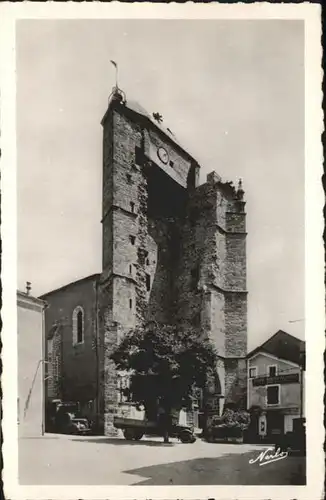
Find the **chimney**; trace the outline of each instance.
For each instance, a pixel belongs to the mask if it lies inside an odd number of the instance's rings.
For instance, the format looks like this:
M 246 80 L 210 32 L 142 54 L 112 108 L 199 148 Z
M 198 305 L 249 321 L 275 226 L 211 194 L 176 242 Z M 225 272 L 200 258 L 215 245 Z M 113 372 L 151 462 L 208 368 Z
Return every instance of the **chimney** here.
M 221 177 L 216 173 L 218 172 L 212 171 L 211 173 L 207 174 L 207 178 L 206 179 L 208 183 L 213 184 L 217 184 L 215 183 L 221 182 Z
M 242 184 L 242 180 L 240 178 L 238 185 L 237 196 L 239 200 L 243 200 L 244 196 L 244 192 Z
M 30 295 L 31 287 L 31 282 L 27 281 L 26 284 L 26 294 L 29 295 Z

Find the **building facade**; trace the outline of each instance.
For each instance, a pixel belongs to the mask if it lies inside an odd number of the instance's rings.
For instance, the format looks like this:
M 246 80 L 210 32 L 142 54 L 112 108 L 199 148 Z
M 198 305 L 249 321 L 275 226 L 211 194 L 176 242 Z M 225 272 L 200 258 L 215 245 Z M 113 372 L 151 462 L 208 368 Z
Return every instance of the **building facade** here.
M 28 293 L 17 291 L 17 319 L 18 341 L 18 396 L 17 405 L 19 432 L 19 437 L 33 437 L 41 435 L 44 431 L 44 350 L 45 346 L 44 327 L 44 312 L 46 305 L 43 301 L 32 296 Z
M 66 375 L 86 363 L 90 371 L 80 368 L 81 379 L 96 387 L 97 402 L 96 407 L 106 434 L 113 434 L 113 416 L 120 401 L 115 368 L 110 356 L 113 348 L 126 332 L 151 320 L 167 324 L 187 324 L 206 331 L 214 342 L 219 355 L 217 370 L 220 382 L 210 401 L 213 411 L 222 411 L 222 401 L 236 401 L 245 406 L 246 396 L 247 314 L 246 266 L 246 220 L 244 194 L 241 183 L 237 189 L 230 183 L 224 183 L 215 171 L 208 175 L 206 183 L 199 185 L 199 165 L 168 129 L 136 103 L 127 101 L 121 91 L 114 89 L 102 122 L 103 130 L 102 273 L 93 280 L 86 279 L 44 296 L 49 305 L 47 312 L 47 331 L 52 333 L 52 349 L 56 344 L 54 337 L 61 338 L 61 371 L 70 387 L 60 394 L 76 394 L 77 378 Z M 85 322 L 83 347 L 74 342 L 74 316 L 78 307 L 85 312 L 79 315 L 80 323 Z M 91 288 L 85 304 L 78 291 L 87 282 Z M 90 390 L 87 394 L 92 398 L 94 393 Z
M 265 343 L 258 347 L 248 355 L 248 376 L 247 407 L 253 416 L 251 425 L 255 427 L 252 431 L 262 439 L 273 440 L 275 435 L 293 431 L 295 426 L 299 419 L 304 417 L 304 372 L 302 368 L 300 355 L 304 350 L 304 342 L 280 330 Z
M 93 275 L 55 290 L 43 296 L 48 305 L 45 317 L 45 326 L 47 334 L 46 351 L 46 358 L 48 362 L 45 369 L 46 382 L 45 386 L 48 402 L 58 398 L 67 401 L 79 402 L 82 412 L 92 418 L 98 413 L 97 387 L 98 383 L 97 363 L 97 351 L 96 347 L 98 323 L 98 289 L 99 275 Z

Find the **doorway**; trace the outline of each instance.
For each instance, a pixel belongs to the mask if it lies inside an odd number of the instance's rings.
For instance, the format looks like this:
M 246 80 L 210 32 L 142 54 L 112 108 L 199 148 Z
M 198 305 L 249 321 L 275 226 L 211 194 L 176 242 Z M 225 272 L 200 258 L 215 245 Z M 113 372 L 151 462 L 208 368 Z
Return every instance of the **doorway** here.
M 267 413 L 267 435 L 269 439 L 273 439 L 274 437 L 278 435 L 283 434 L 284 430 L 284 415 L 282 414 L 278 411 L 272 411 Z

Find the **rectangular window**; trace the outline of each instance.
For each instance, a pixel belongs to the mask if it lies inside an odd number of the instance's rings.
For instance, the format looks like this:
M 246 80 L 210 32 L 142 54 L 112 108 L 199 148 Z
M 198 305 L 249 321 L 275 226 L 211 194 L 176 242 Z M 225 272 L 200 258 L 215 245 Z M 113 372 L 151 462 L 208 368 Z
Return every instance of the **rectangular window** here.
M 132 274 L 132 267 L 133 266 L 129 265 L 129 273 Z
M 271 365 L 269 366 L 268 367 L 268 376 L 271 377 L 275 377 L 277 374 L 277 365 Z
M 253 367 L 249 368 L 249 378 L 253 378 L 257 377 L 257 367 Z
M 135 245 L 135 238 L 136 240 L 135 236 L 130 235 L 129 238 L 132 245 Z
M 279 391 L 280 387 L 277 385 L 275 386 L 268 386 L 267 389 L 267 404 L 270 405 L 278 405 L 280 402 L 280 396 Z
M 129 299 L 129 308 L 132 309 L 132 299 Z
M 151 285 L 151 276 L 148 274 L 146 274 L 146 287 L 147 291 L 150 291 Z

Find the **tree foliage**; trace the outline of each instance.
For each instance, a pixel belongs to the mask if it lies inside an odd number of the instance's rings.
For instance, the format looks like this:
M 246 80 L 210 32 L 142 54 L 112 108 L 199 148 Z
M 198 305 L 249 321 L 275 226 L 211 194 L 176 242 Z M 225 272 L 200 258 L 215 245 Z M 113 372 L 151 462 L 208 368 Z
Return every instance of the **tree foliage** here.
M 239 409 L 235 409 L 228 407 L 223 410 L 223 415 L 220 417 L 213 418 L 212 425 L 217 427 L 230 429 L 234 428 L 238 428 L 242 431 L 247 429 L 250 424 L 250 415 L 247 411 Z
M 127 370 L 130 374 L 130 387 L 131 397 L 134 402 L 144 404 L 146 412 L 155 411 L 155 407 L 158 403 L 167 411 L 189 405 L 195 387 L 204 389 L 208 372 L 215 372 L 217 355 L 213 345 L 205 335 L 190 327 L 183 327 L 159 324 L 152 322 L 143 327 L 135 329 L 126 334 L 111 356 L 115 363 L 118 370 Z

